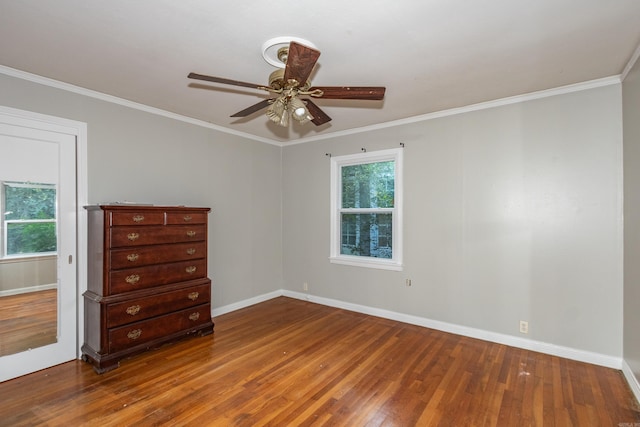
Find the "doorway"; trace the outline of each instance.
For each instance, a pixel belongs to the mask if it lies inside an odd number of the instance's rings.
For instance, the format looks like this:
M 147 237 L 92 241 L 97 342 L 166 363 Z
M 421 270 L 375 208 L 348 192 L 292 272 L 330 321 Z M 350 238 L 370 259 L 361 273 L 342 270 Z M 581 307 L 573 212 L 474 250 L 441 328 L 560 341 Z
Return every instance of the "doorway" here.
M 79 255 L 85 253 L 86 242 L 82 234 L 77 233 L 86 223 L 82 207 L 86 201 L 85 168 L 86 124 L 7 108 L 0 106 L 0 314 L 0 348 L 0 382 L 77 358 L 82 327 L 78 315 L 81 311 L 81 291 L 86 263 Z

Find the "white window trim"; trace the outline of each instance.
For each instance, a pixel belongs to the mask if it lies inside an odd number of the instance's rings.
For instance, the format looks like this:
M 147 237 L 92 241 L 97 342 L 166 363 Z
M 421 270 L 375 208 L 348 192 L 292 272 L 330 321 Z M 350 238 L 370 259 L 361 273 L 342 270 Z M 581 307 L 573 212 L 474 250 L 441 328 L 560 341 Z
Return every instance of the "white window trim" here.
M 22 219 L 12 220 L 6 220 L 4 217 L 0 218 L 0 260 L 11 259 L 28 259 L 46 256 L 57 255 L 58 251 L 46 252 L 25 253 L 11 254 L 7 254 L 8 244 L 8 225 L 12 223 L 55 223 L 58 228 L 57 212 L 57 200 L 56 202 L 56 218 L 50 219 L 46 219 L 26 220 Z M 0 180 L 0 213 L 4 213 L 5 193 L 4 186 L 26 188 L 47 188 L 57 190 L 56 184 L 46 183 L 27 183 L 15 182 L 8 180 Z
M 403 267 L 403 256 L 402 252 L 403 240 L 403 148 L 398 148 L 340 156 L 331 157 L 330 224 L 330 254 L 329 259 L 331 263 L 369 268 L 402 271 Z M 340 253 L 340 211 L 342 190 L 341 175 L 341 167 L 345 166 L 386 161 L 395 161 L 394 194 L 394 204 L 392 220 L 392 259 L 369 257 L 363 257 L 351 255 L 344 255 Z

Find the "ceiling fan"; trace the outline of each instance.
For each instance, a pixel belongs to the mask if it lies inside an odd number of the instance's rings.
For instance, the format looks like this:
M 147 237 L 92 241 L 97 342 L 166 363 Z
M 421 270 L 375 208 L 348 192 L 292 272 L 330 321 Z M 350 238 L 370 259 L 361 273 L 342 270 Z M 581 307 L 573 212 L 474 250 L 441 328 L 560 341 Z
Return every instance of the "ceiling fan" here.
M 189 73 L 188 78 L 257 89 L 267 91 L 276 97 L 263 100 L 243 110 L 231 115 L 231 117 L 245 117 L 262 109 L 267 108 L 266 114 L 268 118 L 279 125 L 288 127 L 290 117 L 301 123 L 311 122 L 318 126 L 328 122 L 332 119 L 314 103 L 311 98 L 366 100 L 382 100 L 385 93 L 385 87 L 325 86 L 312 86 L 308 80 L 311 73 L 320 55 L 320 51 L 291 40 L 288 47 L 279 48 L 277 55 L 279 60 L 286 65 L 283 69 L 279 69 L 270 74 L 268 86 L 194 73 Z

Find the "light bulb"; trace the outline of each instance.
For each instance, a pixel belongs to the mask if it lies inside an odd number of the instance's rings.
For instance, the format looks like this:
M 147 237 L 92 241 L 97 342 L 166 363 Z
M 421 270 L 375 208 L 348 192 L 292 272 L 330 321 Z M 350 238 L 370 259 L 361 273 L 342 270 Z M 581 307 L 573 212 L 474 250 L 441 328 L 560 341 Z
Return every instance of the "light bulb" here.
M 313 117 L 308 111 L 303 101 L 296 97 L 291 99 L 290 103 L 292 110 L 292 117 L 301 123 L 305 123 L 313 119 Z
M 306 114 L 306 109 L 303 107 L 299 107 L 295 109 L 293 113 L 296 117 L 297 118 L 303 118 Z

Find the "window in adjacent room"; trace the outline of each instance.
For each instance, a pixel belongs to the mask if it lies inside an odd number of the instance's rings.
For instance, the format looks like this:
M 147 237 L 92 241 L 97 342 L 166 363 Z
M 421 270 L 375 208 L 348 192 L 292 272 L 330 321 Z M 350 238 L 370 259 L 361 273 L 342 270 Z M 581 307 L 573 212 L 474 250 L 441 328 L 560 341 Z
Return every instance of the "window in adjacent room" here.
M 358 266 L 396 270 L 401 270 L 402 266 L 402 148 L 335 157 L 331 157 L 331 243 L 330 258 L 331 262 Z
M 54 184 L 12 182 L 2 182 L 1 189 L 0 206 L 2 214 L 1 257 L 19 257 L 49 254 L 55 254 L 57 249 L 56 216 L 56 189 Z

